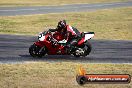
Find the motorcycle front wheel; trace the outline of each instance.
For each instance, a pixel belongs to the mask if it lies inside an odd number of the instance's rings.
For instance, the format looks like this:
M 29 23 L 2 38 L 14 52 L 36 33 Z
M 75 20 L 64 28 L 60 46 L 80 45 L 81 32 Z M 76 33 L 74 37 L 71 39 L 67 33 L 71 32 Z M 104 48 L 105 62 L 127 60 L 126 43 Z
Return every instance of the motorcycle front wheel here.
M 34 44 L 29 47 L 29 52 L 32 57 L 40 57 L 40 58 L 46 54 L 45 47 L 40 47 Z

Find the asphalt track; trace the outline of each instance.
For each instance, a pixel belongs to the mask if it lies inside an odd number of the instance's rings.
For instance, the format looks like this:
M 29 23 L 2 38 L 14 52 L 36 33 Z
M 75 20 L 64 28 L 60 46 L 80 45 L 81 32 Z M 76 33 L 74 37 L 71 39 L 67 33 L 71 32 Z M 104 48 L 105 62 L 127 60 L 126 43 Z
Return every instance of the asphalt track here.
M 68 55 L 68 56 L 59 55 L 55 55 L 45 56 L 41 58 L 34 58 L 29 55 L 28 50 L 28 49 L 32 43 L 33 44 L 37 39 L 37 37 L 35 36 L 29 36 L 11 35 L 0 35 L 0 63 L 20 63 L 36 61 L 37 62 L 41 61 L 42 62 L 70 62 L 87 63 L 132 63 L 132 41 L 114 40 L 91 40 L 91 43 L 93 47 L 92 51 L 89 56 L 85 57 L 76 58 L 73 56 Z
M 1 34 L 0 37 L 0 63 L 20 63 L 36 61 L 41 61 L 60 62 L 66 61 L 69 62 L 75 62 L 82 63 L 80 62 L 87 63 L 132 63 L 132 41 L 114 40 L 91 40 L 91 43 L 93 47 L 92 51 L 89 56 L 88 56 L 84 58 L 76 58 L 72 56 L 66 56 L 60 55 L 52 56 L 54 55 L 49 56 L 45 56 L 42 58 L 33 58 L 29 55 L 28 50 L 31 44 L 37 40 L 37 37 L 27 36 L 9 35 L 5 35 Z M 21 7 L 0 7 L 0 16 L 6 16 L 25 15 L 37 14 L 56 13 L 70 12 L 87 11 L 92 11 L 102 9 L 107 9 L 119 7 L 127 7 L 132 6 L 132 2 L 118 2 L 116 3 L 109 3 L 91 4 L 81 4 L 73 5 L 55 6 L 45 6 Z
M 0 16 L 12 16 L 21 15 L 25 15 L 40 14 L 55 13 L 71 12 L 77 12 L 84 11 L 82 12 L 88 11 L 92 11 L 102 9 L 107 9 L 121 7 L 127 7 L 132 6 L 132 1 L 128 1 L 130 2 L 124 2 L 108 3 L 104 3 L 88 4 L 73 4 L 69 5 L 53 6 L 32 6 L 28 7 L 30 6 L 26 7 L 25 6 L 23 7 L 0 7 Z

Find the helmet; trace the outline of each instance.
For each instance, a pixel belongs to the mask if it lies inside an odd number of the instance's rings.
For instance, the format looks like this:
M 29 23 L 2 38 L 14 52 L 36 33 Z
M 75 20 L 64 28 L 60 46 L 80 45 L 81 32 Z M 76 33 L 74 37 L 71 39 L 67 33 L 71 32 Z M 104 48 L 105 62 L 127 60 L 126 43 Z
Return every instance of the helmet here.
M 59 21 L 57 27 L 60 29 L 62 29 L 66 27 L 66 20 L 61 20 L 63 21 Z

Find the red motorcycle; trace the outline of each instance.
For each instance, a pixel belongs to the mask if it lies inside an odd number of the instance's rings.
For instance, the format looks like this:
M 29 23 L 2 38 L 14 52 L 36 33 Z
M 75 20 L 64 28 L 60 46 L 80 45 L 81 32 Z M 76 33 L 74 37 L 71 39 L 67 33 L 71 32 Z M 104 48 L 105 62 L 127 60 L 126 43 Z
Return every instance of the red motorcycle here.
M 38 37 L 38 41 L 34 43 L 34 44 L 30 46 L 29 51 L 30 55 L 34 57 L 41 57 L 47 54 L 48 55 L 73 55 L 77 57 L 84 56 L 90 55 L 89 54 L 91 51 L 91 47 L 92 49 L 91 45 L 88 40 L 89 40 L 94 36 L 94 32 L 89 32 L 85 33 L 83 32 L 79 35 L 81 35 L 81 38 L 80 38 L 75 46 L 72 47 L 74 47 L 74 51 L 69 51 L 69 50 L 66 44 L 67 44 L 67 42 L 60 33 L 56 32 L 52 34 L 51 32 L 47 31 L 40 33 Z

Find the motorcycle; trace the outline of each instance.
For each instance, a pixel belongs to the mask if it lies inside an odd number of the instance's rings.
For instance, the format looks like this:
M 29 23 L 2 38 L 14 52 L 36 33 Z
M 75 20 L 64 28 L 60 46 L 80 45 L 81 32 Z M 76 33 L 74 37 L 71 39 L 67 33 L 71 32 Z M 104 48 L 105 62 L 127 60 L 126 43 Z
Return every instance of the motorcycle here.
M 88 55 L 89 55 L 89 52 L 90 54 L 92 48 L 90 43 L 89 40 L 94 36 L 94 32 L 84 32 L 80 33 L 81 37 L 78 41 L 76 45 L 71 47 L 74 47 L 74 50 L 73 51 L 69 51 L 69 47 L 67 47 L 67 42 L 63 37 L 62 35 L 57 32 L 53 33 L 52 33 L 48 31 L 43 31 L 45 32 L 41 32 L 38 37 L 38 41 L 37 41 L 32 45 L 29 47 L 29 52 L 32 57 L 41 57 L 45 55 L 74 55 L 76 57 L 84 56 L 84 57 Z

